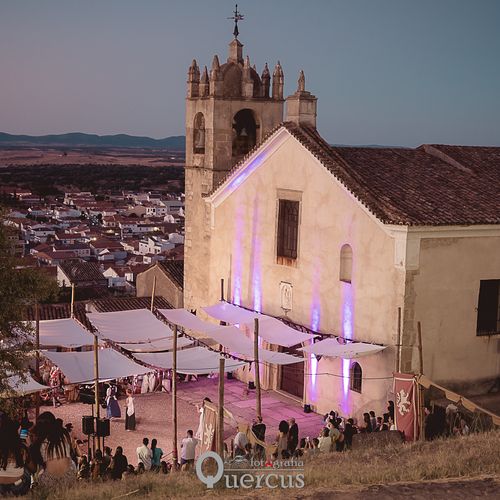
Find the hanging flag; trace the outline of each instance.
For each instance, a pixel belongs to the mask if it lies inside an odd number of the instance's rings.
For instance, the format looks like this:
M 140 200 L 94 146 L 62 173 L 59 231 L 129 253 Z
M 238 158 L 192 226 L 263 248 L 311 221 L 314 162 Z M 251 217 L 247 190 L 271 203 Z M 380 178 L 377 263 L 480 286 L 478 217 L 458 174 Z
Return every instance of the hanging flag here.
M 395 423 L 397 430 L 404 433 L 405 441 L 416 441 L 418 438 L 418 423 L 417 388 L 415 375 L 411 374 L 398 373 L 394 373 L 395 415 Z
M 215 406 L 207 402 L 205 402 L 203 410 L 202 425 L 202 433 L 200 437 L 200 454 L 201 454 L 207 451 L 215 451 L 215 442 L 217 419 L 217 410 Z

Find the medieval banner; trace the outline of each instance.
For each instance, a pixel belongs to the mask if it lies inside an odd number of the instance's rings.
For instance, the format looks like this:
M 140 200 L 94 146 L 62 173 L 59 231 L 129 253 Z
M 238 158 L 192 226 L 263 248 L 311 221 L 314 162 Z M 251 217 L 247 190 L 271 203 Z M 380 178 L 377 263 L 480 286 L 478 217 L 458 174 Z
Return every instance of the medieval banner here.
M 411 374 L 398 373 L 394 373 L 395 415 L 395 423 L 397 430 L 404 433 L 405 441 L 414 441 L 418 439 L 418 418 L 417 395 L 417 389 L 415 375 Z
M 215 405 L 205 402 L 203 410 L 202 423 L 202 429 L 201 436 L 199 436 L 200 442 L 200 454 L 204 453 L 207 451 L 211 451 L 215 450 L 215 440 L 217 420 L 217 408 Z

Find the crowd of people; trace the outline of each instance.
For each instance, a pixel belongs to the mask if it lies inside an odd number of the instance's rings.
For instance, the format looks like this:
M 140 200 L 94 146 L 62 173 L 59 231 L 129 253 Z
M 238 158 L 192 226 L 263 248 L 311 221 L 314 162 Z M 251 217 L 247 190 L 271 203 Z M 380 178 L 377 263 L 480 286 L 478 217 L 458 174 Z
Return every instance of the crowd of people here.
M 166 474 L 170 471 L 170 464 L 163 458 L 166 458 L 156 439 L 152 439 L 150 447 L 148 438 L 143 438 L 143 444 L 137 448 L 138 467 L 134 467 L 124 454 L 121 445 L 114 450 L 106 446 L 103 451 L 96 449 L 94 453 L 85 452 L 84 442 L 75 438 L 72 423 L 65 424 L 51 412 L 47 411 L 40 414 L 35 424 L 31 423 L 26 414 L 21 421 L 15 421 L 4 413 L 0 413 L 0 496 L 9 494 L 17 496 L 24 495 L 35 485 L 50 488 L 58 484 L 67 484 L 80 480 L 119 480 L 149 471 Z M 194 461 L 194 448 L 189 449 L 189 435 L 182 443 Z M 187 462 L 190 456 L 184 453 Z

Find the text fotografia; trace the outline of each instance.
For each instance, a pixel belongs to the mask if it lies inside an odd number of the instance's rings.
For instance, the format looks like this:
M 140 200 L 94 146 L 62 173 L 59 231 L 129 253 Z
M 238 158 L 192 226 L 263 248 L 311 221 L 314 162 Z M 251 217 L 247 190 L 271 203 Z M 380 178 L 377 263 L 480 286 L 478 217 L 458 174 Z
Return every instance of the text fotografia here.
M 255 460 L 236 459 L 225 463 L 216 452 L 209 451 L 202 454 L 196 462 L 196 475 L 210 490 L 221 480 L 222 485 L 230 489 L 242 488 L 247 489 L 257 489 L 264 488 L 275 489 L 280 488 L 285 489 L 304 488 L 304 466 L 302 461 L 296 459 L 278 460 L 270 462 Z M 202 469 L 203 464 L 206 459 L 213 459 L 216 464 L 216 471 L 214 475 L 205 475 Z

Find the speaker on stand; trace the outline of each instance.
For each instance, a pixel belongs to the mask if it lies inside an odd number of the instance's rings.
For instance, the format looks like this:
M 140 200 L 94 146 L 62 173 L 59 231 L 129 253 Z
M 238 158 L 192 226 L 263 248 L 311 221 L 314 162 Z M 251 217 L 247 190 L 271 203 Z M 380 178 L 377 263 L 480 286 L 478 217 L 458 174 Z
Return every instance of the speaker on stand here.
M 94 435 L 95 431 L 94 420 L 95 422 L 95 418 L 92 414 L 92 416 L 82 416 L 82 433 L 87 436 L 88 452 L 88 456 L 89 460 L 91 459 L 90 448 L 90 435 Z
M 107 418 L 98 418 L 100 419 L 96 419 L 96 435 L 98 439 L 102 437 L 103 438 L 102 445 L 102 450 L 104 453 L 105 439 L 105 438 L 110 436 L 110 420 Z

